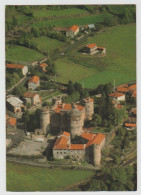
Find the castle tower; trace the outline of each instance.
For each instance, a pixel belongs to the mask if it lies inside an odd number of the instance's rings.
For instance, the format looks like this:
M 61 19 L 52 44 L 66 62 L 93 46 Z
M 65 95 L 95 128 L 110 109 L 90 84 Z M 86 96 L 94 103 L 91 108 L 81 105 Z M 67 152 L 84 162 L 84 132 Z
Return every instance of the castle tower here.
M 88 98 L 83 99 L 83 100 L 85 107 L 85 120 L 91 120 L 92 118 L 92 116 L 94 112 L 94 100 L 93 99 L 88 97 Z
M 40 117 L 40 124 L 42 131 L 43 129 L 43 133 L 45 136 L 48 132 L 50 128 L 50 116 L 49 107 L 46 107 L 42 109 Z
M 71 137 L 74 138 L 76 136 L 78 136 L 82 134 L 82 125 L 81 116 L 81 112 L 74 106 L 72 107 L 71 116 L 71 126 L 70 124 L 71 128 Z
M 94 144 L 93 146 L 94 148 L 94 150 L 93 159 L 94 157 L 93 161 L 95 166 L 100 166 L 101 162 L 101 147 L 98 145 Z

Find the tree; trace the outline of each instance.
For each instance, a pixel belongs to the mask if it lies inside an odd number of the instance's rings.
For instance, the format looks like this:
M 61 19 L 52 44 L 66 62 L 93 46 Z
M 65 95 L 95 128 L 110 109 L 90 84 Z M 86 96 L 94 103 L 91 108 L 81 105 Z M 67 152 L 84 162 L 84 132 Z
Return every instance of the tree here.
M 93 114 L 91 122 L 92 125 L 96 126 L 101 124 L 102 120 L 101 116 L 97 114 Z
M 25 127 L 25 131 L 27 131 L 27 123 L 28 123 L 30 119 L 30 115 L 28 110 L 27 110 L 23 113 L 22 118 L 23 122 L 24 120 Z
M 75 90 L 73 84 L 73 82 L 72 81 L 68 81 L 68 94 L 71 95 Z
M 132 22 L 133 20 L 133 16 L 132 11 L 129 10 L 131 9 L 126 8 L 123 15 L 122 14 L 121 22 L 122 24 L 126 24 Z
M 110 14 L 106 14 L 106 16 L 104 18 L 104 23 L 103 21 L 104 25 L 105 25 L 109 27 L 114 25 L 115 23 L 113 17 L 114 16 Z
M 38 28 L 36 27 L 32 27 L 31 30 L 31 34 L 32 32 L 35 37 L 39 37 L 40 36 L 40 32 Z
M 104 181 L 103 180 L 99 180 L 95 179 L 90 183 L 89 191 L 108 191 L 108 187 Z

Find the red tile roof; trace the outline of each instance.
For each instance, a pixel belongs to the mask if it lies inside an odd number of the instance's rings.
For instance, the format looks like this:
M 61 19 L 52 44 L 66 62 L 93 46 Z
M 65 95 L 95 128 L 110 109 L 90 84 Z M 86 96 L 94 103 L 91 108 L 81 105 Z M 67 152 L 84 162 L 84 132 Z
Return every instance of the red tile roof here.
M 39 66 L 43 68 L 44 68 L 48 66 L 48 64 L 44 63 L 43 63 Z
M 89 97 L 82 100 L 86 102 L 91 102 L 95 100 Z
M 69 143 L 68 145 L 69 137 L 67 137 L 63 135 L 62 136 L 57 138 L 55 143 L 53 149 L 69 149 Z
M 34 98 L 35 95 L 39 95 L 36 93 L 27 92 L 23 95 L 25 96 L 23 97 Z
M 79 27 L 75 25 L 72 26 L 68 29 L 72 31 L 74 32 L 79 29 Z
M 120 97 L 124 95 L 123 93 L 116 92 L 111 94 L 108 96 L 115 97 Z
M 97 45 L 93 43 L 91 44 L 86 45 L 86 47 L 91 48 L 98 46 Z
M 97 47 L 97 49 L 102 49 L 102 50 L 106 48 L 102 47 Z
M 23 65 L 11 64 L 6 64 L 6 68 L 13 68 L 22 69 L 24 66 Z
M 125 123 L 125 126 L 128 127 L 136 127 L 136 124 L 132 123 Z
M 71 144 L 69 149 L 72 150 L 81 150 L 85 149 L 84 144 Z
M 83 138 L 87 139 L 88 140 L 92 140 L 96 135 L 97 134 L 88 133 L 84 133 L 80 136 Z
M 129 90 L 136 90 L 136 84 L 132 85 L 129 87 Z
M 32 82 L 37 84 L 39 81 L 39 77 L 38 76 L 34 76 L 30 78 L 28 82 Z
M 65 111 L 69 110 L 67 111 L 72 110 L 72 105 L 70 104 L 65 103 L 61 104 L 57 105 L 58 106 L 54 109 L 56 113 L 60 113 L 61 110 L 67 110 Z M 84 107 L 80 105 L 74 105 L 78 108 L 77 109 L 81 111 Z
M 87 145 L 86 143 L 86 148 L 94 144 L 95 144 L 99 145 L 103 140 L 106 136 L 103 134 L 100 133 L 96 134 L 96 135 L 92 140 L 88 141 Z
M 8 125 L 9 124 L 13 126 L 17 125 L 16 124 L 16 118 L 8 117 L 10 116 L 6 115 L 6 124 Z
M 119 87 L 115 90 L 118 92 L 124 92 L 124 93 L 128 92 L 129 89 L 125 87 Z
M 134 91 L 133 90 L 132 97 L 136 98 L 136 91 Z

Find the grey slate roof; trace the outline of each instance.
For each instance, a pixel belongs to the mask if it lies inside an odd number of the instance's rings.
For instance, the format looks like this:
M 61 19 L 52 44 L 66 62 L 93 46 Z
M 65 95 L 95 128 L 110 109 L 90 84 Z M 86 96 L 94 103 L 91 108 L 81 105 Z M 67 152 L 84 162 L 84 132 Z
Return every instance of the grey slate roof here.
M 7 99 L 7 102 L 11 104 L 13 106 L 15 106 L 19 104 L 23 104 L 23 100 L 22 102 L 18 97 L 11 97 Z

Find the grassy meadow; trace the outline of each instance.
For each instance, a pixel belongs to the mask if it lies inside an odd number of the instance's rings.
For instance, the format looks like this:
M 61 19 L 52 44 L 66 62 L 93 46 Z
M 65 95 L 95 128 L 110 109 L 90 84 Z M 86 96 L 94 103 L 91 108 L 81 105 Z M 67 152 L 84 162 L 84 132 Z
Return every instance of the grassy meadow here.
M 16 191 L 14 192 L 23 191 L 56 191 L 63 190 L 63 188 L 68 187 L 72 185 L 80 182 L 94 175 L 93 171 L 87 171 L 73 170 L 53 169 L 42 168 L 33 166 L 15 164 L 8 162 L 7 163 L 7 191 Z
M 32 40 L 36 45 L 37 43 L 37 47 L 40 51 L 45 52 L 49 52 L 49 54 L 56 50 L 56 49 L 59 50 L 59 49 L 64 47 L 66 44 L 66 43 L 60 41 L 55 39 L 51 39 L 51 38 L 44 36 L 40 36 L 42 37 L 36 37 L 32 38 Z
M 38 52 L 33 49 L 28 48 L 21 46 L 14 45 L 13 47 L 9 46 L 11 47 L 7 46 L 6 51 L 6 59 L 14 60 L 17 61 L 21 61 L 30 62 L 38 60 L 44 58 L 44 54 L 43 56 L 42 54 Z
M 75 64 L 75 68 L 70 71 L 70 73 L 68 69 L 68 74 L 66 78 L 70 80 L 71 76 L 73 81 L 79 81 L 80 83 L 84 82 L 84 86 L 88 88 L 92 88 L 102 83 L 113 82 L 114 78 L 116 81 L 116 85 L 127 82 L 132 81 L 136 79 L 136 27 L 134 23 L 129 25 L 123 25 L 115 26 L 110 28 L 106 28 L 104 32 L 98 33 L 92 37 L 88 37 L 88 40 L 77 47 L 72 51 L 63 59 L 56 61 L 56 64 L 59 75 L 58 79 L 60 82 L 64 82 L 64 77 L 66 76 L 65 69 L 70 68 L 70 64 Z M 99 46 L 106 47 L 107 53 L 105 57 L 90 56 L 82 54 L 79 50 L 83 48 L 87 43 L 95 43 Z M 77 68 L 82 66 L 86 69 L 81 68 L 81 72 L 76 72 Z M 69 64 L 65 62 L 67 57 L 69 60 Z M 81 78 L 81 76 L 84 72 L 84 78 Z M 87 70 L 89 70 L 90 75 L 87 74 Z M 63 64 L 63 70 L 61 65 L 61 64 Z

